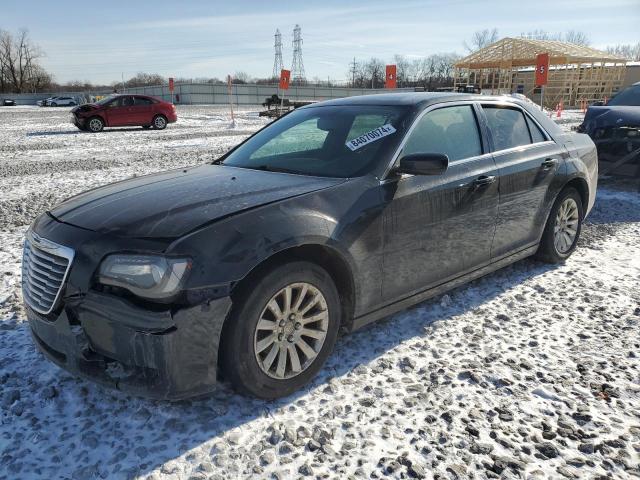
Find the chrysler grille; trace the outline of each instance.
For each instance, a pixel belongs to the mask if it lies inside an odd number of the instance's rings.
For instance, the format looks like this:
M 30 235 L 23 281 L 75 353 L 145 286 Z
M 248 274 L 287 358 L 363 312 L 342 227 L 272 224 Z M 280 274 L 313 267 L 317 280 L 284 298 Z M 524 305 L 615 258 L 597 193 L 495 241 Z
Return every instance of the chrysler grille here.
M 37 312 L 45 315 L 50 313 L 55 308 L 66 279 L 74 254 L 73 250 L 40 237 L 29 230 L 26 236 L 24 245 L 22 271 L 22 287 L 24 299 L 27 305 Z

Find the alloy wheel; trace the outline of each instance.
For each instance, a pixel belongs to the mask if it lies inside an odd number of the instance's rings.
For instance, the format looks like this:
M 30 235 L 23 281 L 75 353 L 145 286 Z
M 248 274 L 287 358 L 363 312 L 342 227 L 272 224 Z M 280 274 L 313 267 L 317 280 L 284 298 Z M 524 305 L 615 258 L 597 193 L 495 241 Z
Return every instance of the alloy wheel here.
M 563 201 L 558 210 L 554 227 L 554 245 L 559 254 L 566 254 L 572 248 L 575 242 L 578 230 L 579 220 L 579 212 L 577 204 L 574 199 L 569 197 Z
M 309 367 L 317 357 L 326 338 L 329 324 L 329 314 L 325 297 L 318 288 L 306 282 L 290 284 L 280 290 L 271 298 L 262 311 L 254 332 L 254 351 L 257 362 L 262 371 L 269 377 L 282 380 L 297 376 Z
M 154 126 L 159 129 L 161 129 L 165 128 L 166 124 L 166 120 L 162 117 L 161 116 L 157 116 L 154 121 Z
M 94 118 L 90 120 L 89 125 L 89 129 L 94 132 L 97 132 L 101 130 L 103 126 L 102 121 L 96 118 Z

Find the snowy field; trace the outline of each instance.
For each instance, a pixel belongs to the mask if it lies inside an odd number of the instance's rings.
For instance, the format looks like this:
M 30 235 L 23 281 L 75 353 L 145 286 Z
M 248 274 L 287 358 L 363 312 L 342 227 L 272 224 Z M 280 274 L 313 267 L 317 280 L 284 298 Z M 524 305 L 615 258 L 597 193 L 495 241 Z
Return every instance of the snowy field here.
M 68 109 L 0 108 L 0 478 L 84 479 L 99 478 L 199 479 L 270 478 L 436 478 L 447 479 L 640 478 L 640 193 L 637 186 L 610 181 L 602 183 L 594 210 L 585 225 L 578 251 L 561 267 L 525 260 L 340 340 L 318 378 L 302 392 L 278 401 L 266 402 L 233 395 L 225 385 L 211 398 L 174 404 L 139 399 L 77 379 L 44 360 L 32 346 L 19 289 L 22 235 L 35 215 L 70 195 L 105 183 L 179 166 L 197 164 L 214 158 L 265 123 L 253 108 L 240 111 L 235 129 L 223 107 L 179 107 L 180 121 L 161 132 L 132 128 L 93 134 L 81 133 L 68 123 Z M 581 120 L 580 112 L 565 112 L 562 123 L 567 129 Z

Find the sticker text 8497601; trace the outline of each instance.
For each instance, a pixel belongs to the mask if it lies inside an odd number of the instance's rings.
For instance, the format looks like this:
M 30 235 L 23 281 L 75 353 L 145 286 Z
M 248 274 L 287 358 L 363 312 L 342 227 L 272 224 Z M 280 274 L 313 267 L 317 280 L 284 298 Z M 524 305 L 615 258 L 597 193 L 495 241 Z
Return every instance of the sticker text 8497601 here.
M 345 144 L 350 150 L 354 151 L 370 143 L 381 139 L 386 136 L 390 135 L 396 132 L 396 129 L 390 124 L 385 124 L 361 135 L 353 139 L 347 141 Z

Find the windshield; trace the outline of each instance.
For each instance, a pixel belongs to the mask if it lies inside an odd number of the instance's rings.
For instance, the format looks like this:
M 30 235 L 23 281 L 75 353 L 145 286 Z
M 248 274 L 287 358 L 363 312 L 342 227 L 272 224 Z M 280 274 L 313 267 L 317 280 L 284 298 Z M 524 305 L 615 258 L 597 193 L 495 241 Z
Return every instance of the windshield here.
M 317 176 L 346 177 L 360 176 L 371 172 L 381 159 L 389 158 L 402 138 L 401 124 L 408 108 L 395 106 L 351 106 L 321 106 L 297 110 L 277 121 L 255 135 L 228 155 L 221 163 L 225 165 L 246 168 L 259 169 Z
M 607 103 L 607 105 L 614 106 L 640 106 L 640 86 L 632 86 L 618 93 L 610 99 Z

